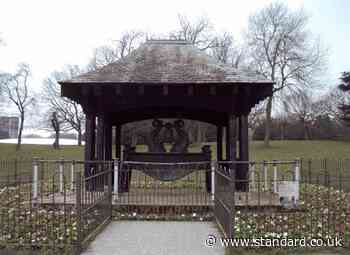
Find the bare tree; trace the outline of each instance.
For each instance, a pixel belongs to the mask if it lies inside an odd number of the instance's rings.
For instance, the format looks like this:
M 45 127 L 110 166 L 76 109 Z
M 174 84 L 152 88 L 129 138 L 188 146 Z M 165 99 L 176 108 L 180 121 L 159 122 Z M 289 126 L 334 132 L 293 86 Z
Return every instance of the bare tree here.
M 53 144 L 53 148 L 55 149 L 59 149 L 60 147 L 59 143 L 60 131 L 60 124 L 61 124 L 57 116 L 57 113 L 53 111 L 51 119 L 52 128 L 54 129 L 55 133 L 55 140 Z
M 214 34 L 213 26 L 208 18 L 204 16 L 198 18 L 194 21 L 191 21 L 187 16 L 178 14 L 179 25 L 178 29 L 170 33 L 169 37 L 172 39 L 185 40 L 193 44 L 201 50 L 206 50 L 211 48 L 215 45 L 216 41 Z
M 107 45 L 101 46 L 95 49 L 94 54 L 88 66 L 88 70 L 94 70 L 101 67 L 114 62 L 125 57 L 132 51 L 139 46 L 139 44 L 145 40 L 146 34 L 141 31 L 131 30 L 129 31 L 123 32 L 121 36 L 118 40 L 114 40 L 112 45 L 110 46 Z
M 296 93 L 293 93 L 285 97 L 284 106 L 285 111 L 288 115 L 293 116 L 302 124 L 304 131 L 304 140 L 308 140 L 312 138 L 311 127 L 319 114 L 319 113 L 315 111 L 315 103 L 307 92 L 303 90 Z
M 102 67 L 110 63 L 114 62 L 118 59 L 118 55 L 115 49 L 110 46 L 106 45 L 102 46 L 101 46 L 95 49 L 94 52 L 92 59 L 91 59 L 89 64 L 88 67 L 89 70 L 94 70 L 98 68 Z
M 231 34 L 227 32 L 222 33 L 224 34 L 220 34 L 215 37 L 214 40 L 213 46 L 212 46 L 210 54 L 219 62 L 231 65 L 233 67 L 238 68 L 239 66 L 243 61 L 244 56 L 243 51 L 244 53 L 243 47 L 236 44 L 232 35 L 233 34 Z
M 267 99 L 266 112 L 265 139 L 265 145 L 269 147 L 271 118 L 273 98 L 276 94 L 282 90 L 296 90 L 301 87 L 309 87 L 316 83 L 315 80 L 325 66 L 327 55 L 327 51 L 321 48 L 319 38 L 314 38 L 307 28 L 308 18 L 302 9 L 295 11 L 290 10 L 284 3 L 273 3 L 257 12 L 250 17 L 247 36 L 248 45 L 250 50 L 251 66 L 257 67 L 261 74 L 275 82 L 273 90 L 273 95 Z
M 27 110 L 29 106 L 35 104 L 35 99 L 33 94 L 30 90 L 28 82 L 28 79 L 30 75 L 30 69 L 29 65 L 21 63 L 18 67 L 18 71 L 14 74 L 3 74 L 2 84 L 4 89 L 4 93 L 8 100 L 13 103 L 16 107 L 19 113 L 20 117 L 20 123 L 18 136 L 16 150 L 20 150 L 21 146 L 23 127 L 24 127 L 25 115 Z
M 130 31 L 124 32 L 119 40 L 116 40 L 117 45 L 118 57 L 119 58 L 123 58 L 133 51 L 143 40 L 144 42 L 145 36 L 147 34 L 143 33 L 145 32 L 132 30 Z
M 44 81 L 42 94 L 44 101 L 48 103 L 50 113 L 55 112 L 58 120 L 61 124 L 60 129 L 63 130 L 75 130 L 78 135 L 78 145 L 81 146 L 82 144 L 82 136 L 85 118 L 84 114 L 80 105 L 77 103 L 65 97 L 61 97 L 60 85 L 56 82 L 60 80 L 66 80 L 83 72 L 78 66 L 67 66 L 64 71 L 58 72 L 53 72 L 50 77 L 46 78 Z M 51 118 L 49 124 L 51 127 Z
M 327 93 L 319 98 L 314 104 L 314 112 L 319 114 L 317 115 L 328 115 L 331 120 L 335 121 L 340 124 L 344 124 L 343 119 L 344 115 L 340 108 L 339 110 L 339 105 L 343 105 L 348 104 L 350 103 L 350 95 L 348 94 L 336 87 L 337 88 L 333 88 L 329 89 L 328 93 Z
M 265 101 L 262 102 L 258 104 L 254 107 L 249 115 L 248 120 L 248 126 L 253 132 L 254 133 L 256 128 L 260 126 L 264 123 L 265 119 L 264 113 L 265 105 Z
M 347 72 L 343 72 L 340 78 L 341 82 L 338 86 L 339 90 L 340 90 L 344 93 L 347 93 L 347 98 L 349 98 L 350 90 L 350 73 L 349 71 Z M 345 121 L 350 127 L 350 103 L 347 99 L 347 102 L 340 102 L 338 106 L 339 109 L 342 113 L 342 120 Z

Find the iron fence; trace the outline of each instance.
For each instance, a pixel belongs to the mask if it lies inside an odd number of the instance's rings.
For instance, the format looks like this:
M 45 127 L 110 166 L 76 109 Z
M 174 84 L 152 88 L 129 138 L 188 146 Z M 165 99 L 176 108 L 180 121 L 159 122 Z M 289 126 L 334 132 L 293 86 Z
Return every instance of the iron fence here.
M 234 179 L 234 186 L 244 183 L 249 188 L 247 193 L 235 189 L 234 194 L 234 206 L 232 212 L 232 236 L 236 238 L 280 238 L 284 237 L 312 239 L 316 238 L 324 240 L 337 237 L 343 241 L 343 245 L 348 247 L 350 239 L 350 195 L 349 191 L 350 183 L 350 175 L 349 160 L 331 160 L 327 159 L 317 160 L 304 159 L 291 161 L 251 162 L 232 162 L 232 175 L 236 177 L 237 165 L 244 164 L 249 167 L 249 175 L 247 179 Z
M 149 162 L 122 161 L 119 166 L 114 175 L 114 203 L 116 204 L 118 212 L 128 218 L 137 218 L 138 216 L 144 219 L 141 214 L 147 214 L 148 218 L 159 219 L 173 217 L 184 217 L 191 216 L 192 218 L 204 219 L 204 217 L 209 217 L 208 213 L 213 204 L 213 195 L 211 185 L 212 171 L 210 167 L 210 162 L 163 163 Z
M 0 246 L 7 248 L 26 247 L 47 249 L 54 254 L 66 252 L 77 255 L 93 236 L 95 231 L 111 219 L 112 209 L 111 205 L 112 191 L 111 181 L 112 177 L 112 162 L 92 162 L 56 160 L 42 160 L 36 159 L 31 161 L 8 161 L 0 163 L 2 172 L 6 168 L 6 174 L 2 173 L 0 184 Z M 91 171 L 89 176 L 84 176 L 87 170 Z M 92 165 L 95 170 L 91 173 Z
M 233 223 L 232 216 L 234 213 L 235 202 L 234 199 L 235 186 L 234 168 L 235 166 L 229 162 L 218 162 L 218 164 L 214 166 L 215 170 L 215 199 L 214 212 L 215 218 L 219 226 L 223 231 L 224 235 L 227 237 L 233 237 Z
M 120 213 L 138 217 L 142 213 L 147 216 L 141 219 L 174 215 L 183 220 L 183 214 L 196 215 L 187 219 L 203 219 L 202 215 L 210 215 L 211 209 L 224 234 L 229 237 L 284 237 L 327 238 L 336 236 L 343 239 L 345 245 L 349 245 L 350 231 L 350 160 L 307 160 L 247 162 L 234 161 L 175 163 L 98 161 L 37 160 L 17 160 L 0 162 L 0 246 L 48 247 L 57 254 L 68 247 L 76 254 L 97 232 L 111 220 L 114 209 Z M 247 175 L 237 174 L 241 169 L 248 169 Z

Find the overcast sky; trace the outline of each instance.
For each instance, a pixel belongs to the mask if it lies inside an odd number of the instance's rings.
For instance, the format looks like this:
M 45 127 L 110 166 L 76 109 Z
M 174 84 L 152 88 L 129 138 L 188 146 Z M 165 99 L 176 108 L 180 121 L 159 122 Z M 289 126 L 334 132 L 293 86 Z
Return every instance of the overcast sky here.
M 5 42 L 0 48 L 0 71 L 14 71 L 16 66 L 20 62 L 26 62 L 32 67 L 33 79 L 36 88 L 41 87 L 41 80 L 54 70 L 59 70 L 66 64 L 86 65 L 92 55 L 93 49 L 101 45 L 109 44 L 113 39 L 117 39 L 121 32 L 131 29 L 137 29 L 159 34 L 174 30 L 177 26 L 177 14 L 186 14 L 189 18 L 206 15 L 212 22 L 218 31 L 230 31 L 238 40 L 242 31 L 247 27 L 248 15 L 272 1 L 256 0 L 232 1 L 210 0 L 193 1 L 187 0 L 165 1 L 144 1 L 72 0 L 0 0 L 0 33 Z M 291 8 L 303 7 L 310 16 L 310 28 L 315 34 L 319 34 L 322 40 L 331 50 L 329 69 L 326 79 L 328 83 L 337 83 L 337 79 L 341 71 L 349 70 L 350 52 L 349 48 L 350 34 L 350 20 L 349 15 L 350 1 L 344 0 L 285 0 Z

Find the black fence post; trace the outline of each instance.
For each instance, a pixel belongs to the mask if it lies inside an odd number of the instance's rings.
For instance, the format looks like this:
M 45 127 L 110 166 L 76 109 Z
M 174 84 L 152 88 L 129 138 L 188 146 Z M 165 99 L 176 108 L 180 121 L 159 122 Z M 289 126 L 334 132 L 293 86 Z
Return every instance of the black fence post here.
M 111 161 L 110 160 L 107 174 L 108 190 L 108 202 L 110 207 L 109 209 L 110 213 L 109 218 L 111 221 L 113 212 L 112 197 L 112 184 L 113 186 L 112 180 L 113 166 L 113 162 Z
M 228 165 L 231 165 L 229 173 L 230 173 L 230 186 L 229 191 L 231 195 L 231 201 L 228 202 L 230 202 L 231 212 L 230 214 L 231 216 L 229 220 L 229 226 L 227 236 L 228 234 L 228 238 L 233 238 L 235 234 L 234 231 L 234 223 L 236 223 L 232 220 L 235 219 L 235 195 L 236 183 L 235 185 L 236 179 L 236 166 L 237 166 L 235 162 L 230 162 L 232 163 Z
M 82 183 L 82 178 L 81 171 L 79 170 L 77 170 L 75 174 L 76 192 L 76 207 L 77 217 L 76 221 L 77 225 L 77 254 L 81 254 L 80 253 L 82 249 L 82 205 L 81 201 Z

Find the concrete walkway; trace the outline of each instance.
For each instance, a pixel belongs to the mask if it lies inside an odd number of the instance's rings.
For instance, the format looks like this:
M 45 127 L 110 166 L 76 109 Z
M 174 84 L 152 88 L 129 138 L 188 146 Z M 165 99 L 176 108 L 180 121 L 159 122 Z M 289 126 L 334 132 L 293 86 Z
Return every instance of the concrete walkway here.
M 83 254 L 86 255 L 186 255 L 224 255 L 226 250 L 218 245 L 212 248 L 205 247 L 205 239 L 210 235 L 220 236 L 214 224 L 210 222 L 172 222 L 150 221 L 116 221 L 109 224 L 103 232 L 97 236 L 96 240 L 94 240 Z

